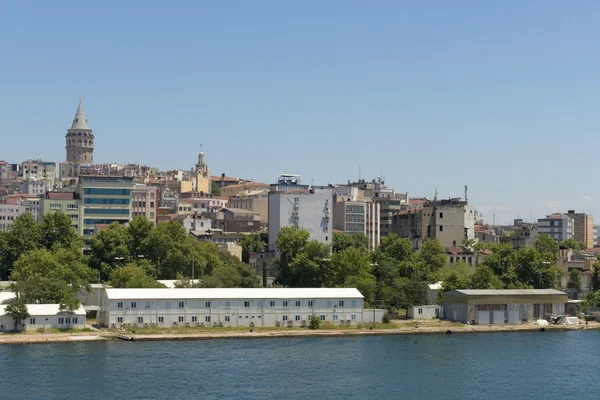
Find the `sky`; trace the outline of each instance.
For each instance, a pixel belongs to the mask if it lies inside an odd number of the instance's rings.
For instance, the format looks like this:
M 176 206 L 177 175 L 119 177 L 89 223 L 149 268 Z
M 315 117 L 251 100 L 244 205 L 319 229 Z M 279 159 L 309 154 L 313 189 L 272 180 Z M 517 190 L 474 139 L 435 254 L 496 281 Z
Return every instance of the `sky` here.
M 188 169 L 195 164 L 201 143 L 213 175 L 225 174 L 270 183 L 282 172 L 301 174 L 304 182 L 322 185 L 364 179 L 383 176 L 388 186 L 411 196 L 432 198 L 436 187 L 441 198 L 464 196 L 464 184 L 469 186 L 469 202 L 481 211 L 487 222 L 506 223 L 517 217 L 527 220 L 570 209 L 600 215 L 600 187 L 595 184 L 595 161 L 599 140 L 600 2 L 524 1 L 336 1 L 147 1 L 23 1 L 4 1 L 0 6 L 0 160 L 17 163 L 30 157 L 59 162 L 65 160 L 64 137 L 74 117 L 80 94 L 89 124 L 95 135 L 94 162 L 133 162 L 168 169 Z

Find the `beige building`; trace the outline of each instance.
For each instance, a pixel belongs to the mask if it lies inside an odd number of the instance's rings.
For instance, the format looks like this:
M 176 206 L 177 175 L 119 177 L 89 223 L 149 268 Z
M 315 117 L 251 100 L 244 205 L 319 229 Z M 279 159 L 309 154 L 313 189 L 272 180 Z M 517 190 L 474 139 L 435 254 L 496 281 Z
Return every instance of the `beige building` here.
M 198 214 L 209 213 L 213 213 L 218 211 L 227 205 L 227 200 L 221 198 L 215 197 L 208 198 L 192 198 L 180 199 L 177 204 L 176 209 L 176 214 L 187 214 L 194 213 Z
M 132 192 L 132 217 L 142 216 L 146 218 L 156 225 L 158 214 L 158 188 L 151 186 L 147 186 L 139 184 L 136 184 Z
M 213 222 L 213 227 L 216 229 L 220 229 L 226 232 L 238 232 L 242 233 L 249 232 L 259 232 L 265 225 L 260 223 L 260 218 L 258 214 L 248 210 L 223 208 L 217 212 L 209 215 Z
M 354 234 L 361 233 L 367 236 L 369 243 L 369 248 L 372 249 L 378 246 L 380 242 L 380 217 L 379 213 L 380 207 L 379 203 L 368 201 L 351 201 L 351 196 L 335 194 L 333 203 L 332 222 L 333 229 L 341 231 L 350 234 Z
M 238 184 L 227 186 L 221 188 L 221 196 L 225 198 L 231 198 L 237 196 L 246 196 L 252 193 L 264 190 L 269 191 L 271 186 L 269 184 L 254 182 L 249 182 L 251 183 Z
M 268 223 L 268 190 L 257 190 L 259 191 L 244 192 L 229 198 L 227 205 L 228 208 L 233 209 L 239 209 L 253 212 L 259 214 L 261 223 Z M 229 188 L 227 187 L 222 190 Z
M 423 204 L 423 208 L 402 211 L 393 216 L 393 232 L 402 237 L 409 237 L 415 248 L 419 248 L 424 241 L 429 238 L 437 238 L 444 247 L 459 247 L 465 239 L 475 239 L 475 215 L 473 210 L 469 207 L 467 202 L 459 198 L 453 198 L 445 200 L 434 200 Z
M 574 226 L 574 231 L 573 238 L 575 241 L 584 243 L 586 246 L 586 248 L 594 248 L 594 231 L 593 216 L 589 214 L 581 213 L 577 213 L 573 210 L 568 210 L 567 216 L 573 220 Z
M 196 178 L 195 191 L 205 193 L 211 193 L 211 181 L 210 170 L 208 166 L 205 162 L 204 156 L 204 152 L 200 151 L 198 155 L 198 160 L 195 171 Z

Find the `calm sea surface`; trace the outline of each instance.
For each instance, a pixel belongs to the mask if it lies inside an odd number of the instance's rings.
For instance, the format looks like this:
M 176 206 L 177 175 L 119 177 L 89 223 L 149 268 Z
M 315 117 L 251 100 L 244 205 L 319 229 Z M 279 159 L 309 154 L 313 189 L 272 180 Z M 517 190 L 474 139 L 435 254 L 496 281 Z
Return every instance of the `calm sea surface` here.
M 152 342 L 73 343 L 0 346 L 0 399 L 230 399 L 546 399 L 600 399 L 600 332 L 577 332 L 513 333 L 395 336 L 356 338 L 304 338 Z

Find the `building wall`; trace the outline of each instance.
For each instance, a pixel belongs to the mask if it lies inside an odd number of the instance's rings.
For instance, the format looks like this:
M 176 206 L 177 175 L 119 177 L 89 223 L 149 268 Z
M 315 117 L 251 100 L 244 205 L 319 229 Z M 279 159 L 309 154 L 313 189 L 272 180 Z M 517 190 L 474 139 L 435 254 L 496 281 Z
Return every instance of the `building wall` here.
M 236 196 L 230 197 L 227 203 L 227 207 L 235 209 L 241 209 L 254 212 L 260 215 L 260 223 L 268 223 L 268 191 L 263 191 L 258 194 L 249 196 Z
M 40 208 L 42 217 L 53 212 L 61 212 L 67 215 L 71 220 L 71 225 L 79 235 L 83 235 L 83 209 L 81 199 L 54 199 L 42 198 L 40 201 Z
M 342 321 L 348 321 L 352 324 L 363 323 L 363 300 L 351 298 L 337 299 L 310 299 L 287 300 L 264 298 L 266 299 L 229 299 L 157 300 L 150 299 L 128 300 L 108 299 L 104 297 L 102 307 L 102 316 L 101 325 L 110 327 L 125 324 L 139 325 L 152 324 L 168 327 L 176 325 L 183 326 L 187 324 L 194 326 L 204 323 L 205 325 L 222 324 L 226 326 L 248 326 L 252 323 L 256 326 L 286 326 L 290 322 L 295 326 L 301 326 L 303 320 L 307 325 L 312 315 L 317 315 L 324 320 L 338 325 Z M 300 306 L 296 306 L 296 302 L 300 302 Z M 308 301 L 313 301 L 311 306 Z M 275 306 L 270 306 L 273 301 Z
M 73 314 L 66 313 L 58 315 L 32 315 L 22 322 L 26 330 L 47 329 L 55 328 L 56 329 L 81 329 L 85 328 L 86 318 L 86 314 Z M 10 316 L 4 315 L 0 317 L 0 332 L 12 331 L 15 327 L 15 322 Z M 22 325 L 17 329 L 22 330 Z
M 308 230 L 310 234 L 310 240 L 316 240 L 325 244 L 331 244 L 332 240 L 332 220 L 331 216 L 332 200 L 332 192 L 331 188 L 315 188 L 313 193 L 277 192 L 269 194 L 269 250 L 275 251 L 275 242 L 280 228 L 284 226 L 294 226 Z
M 26 194 L 31 195 L 37 197 L 43 197 L 46 192 L 52 188 L 51 184 L 49 180 L 31 178 L 33 179 L 28 179 L 21 182 L 19 188 L 20 192 Z
M 239 195 L 243 195 L 248 192 L 263 190 L 270 191 L 270 185 L 268 184 L 252 182 L 247 184 L 238 184 L 234 185 L 226 186 L 221 189 L 221 196 L 229 199 Z
M 588 248 L 594 248 L 594 231 L 593 216 L 589 214 L 581 213 L 574 213 L 573 211 L 569 211 L 568 215 L 573 221 L 573 238 L 575 241 L 584 243 Z
M 423 305 L 421 306 L 415 306 L 408 309 L 407 317 L 417 319 L 425 319 L 442 318 L 444 317 L 443 312 L 443 306 L 437 305 Z
M 560 215 L 556 214 L 546 218 L 538 219 L 538 234 L 546 234 L 553 238 L 557 242 L 570 238 L 573 238 L 574 230 L 574 223 L 572 219 L 565 215 Z
M 150 186 L 136 185 L 132 193 L 132 217 L 141 216 L 145 217 L 154 224 L 156 225 L 158 216 L 158 188 Z

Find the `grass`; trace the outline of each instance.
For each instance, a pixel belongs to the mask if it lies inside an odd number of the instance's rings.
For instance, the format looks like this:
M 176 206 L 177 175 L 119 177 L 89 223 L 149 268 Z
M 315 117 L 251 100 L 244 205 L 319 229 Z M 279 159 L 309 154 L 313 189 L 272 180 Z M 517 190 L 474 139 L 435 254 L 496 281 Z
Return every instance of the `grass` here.
M 88 328 L 70 328 L 66 329 L 52 328 L 39 328 L 34 331 L 25 331 L 22 333 L 31 334 L 38 334 L 40 333 L 45 334 L 68 333 L 75 333 L 94 332 L 92 329 Z

